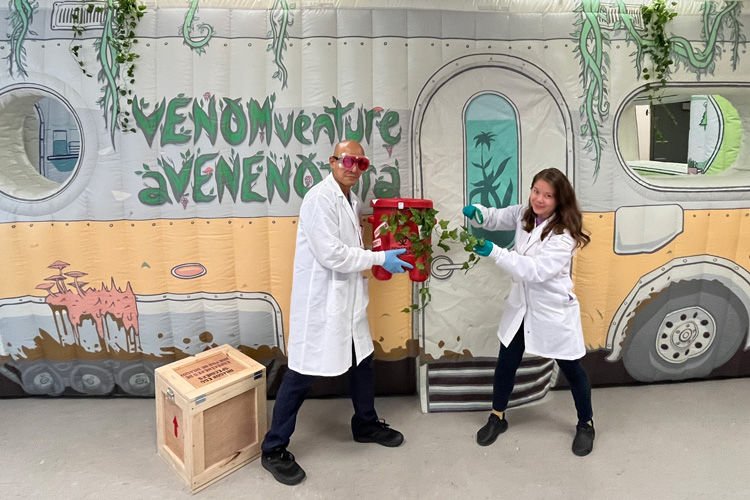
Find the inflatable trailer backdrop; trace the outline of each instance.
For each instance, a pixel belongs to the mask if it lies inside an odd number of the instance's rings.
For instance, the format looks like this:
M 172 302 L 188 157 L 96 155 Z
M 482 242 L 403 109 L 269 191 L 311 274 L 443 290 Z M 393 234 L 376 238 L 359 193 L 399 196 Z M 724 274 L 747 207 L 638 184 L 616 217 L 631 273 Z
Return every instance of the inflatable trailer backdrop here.
M 154 394 L 153 368 L 228 342 L 269 367 L 269 391 L 273 396 L 284 373 L 294 248 L 300 203 L 306 192 L 329 173 L 327 160 L 335 143 L 346 138 L 359 140 L 373 163 L 354 190 L 368 203 L 375 198 L 427 198 L 454 228 L 466 223 L 460 209 L 468 202 L 500 207 L 527 201 L 533 174 L 548 166 L 564 170 L 576 188 L 592 243 L 575 257 L 573 272 L 589 353 L 584 359 L 594 385 L 750 375 L 748 324 L 750 296 L 750 77 L 746 40 L 750 19 L 744 2 L 678 2 L 667 30 L 675 65 L 658 104 L 651 107 L 642 69 L 649 66 L 640 4 L 620 1 L 433 1 L 321 2 L 184 0 L 150 1 L 137 28 L 137 66 L 131 84 L 108 41 L 118 23 L 112 0 L 76 12 L 79 1 L 11 0 L 0 9 L 7 38 L 0 43 L 4 66 L 0 80 L 0 236 L 4 269 L 0 281 L 0 395 Z M 419 392 L 423 411 L 489 408 L 494 363 L 499 346 L 496 330 L 510 286 L 510 277 L 485 259 L 467 273 L 459 268 L 468 255 L 460 248 L 436 251 L 429 288 L 433 300 L 422 313 L 402 313 L 422 287 L 402 275 L 387 281 L 370 280 L 370 317 L 379 375 L 378 393 Z M 563 381 L 553 361 L 527 357 L 520 370 L 512 405 L 538 400 Z M 344 378 L 317 387 L 317 394 L 343 393 Z M 478 233 L 510 248 L 514 241 L 505 234 Z M 124 84 L 132 90 L 132 103 L 118 94 Z M 364 217 L 363 230 L 371 238 L 372 226 Z

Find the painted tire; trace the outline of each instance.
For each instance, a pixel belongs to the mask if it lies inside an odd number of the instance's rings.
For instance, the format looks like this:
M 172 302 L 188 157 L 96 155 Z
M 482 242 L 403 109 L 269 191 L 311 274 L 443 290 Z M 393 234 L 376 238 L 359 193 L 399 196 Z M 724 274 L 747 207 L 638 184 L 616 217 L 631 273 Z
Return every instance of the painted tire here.
M 139 362 L 135 364 L 122 367 L 117 374 L 117 385 L 125 392 L 132 395 L 143 396 L 152 396 L 155 392 L 154 384 L 153 369 L 149 370 L 143 363 Z
M 649 382 L 707 377 L 715 369 L 727 362 L 737 351 L 748 328 L 748 314 L 740 299 L 725 286 L 716 281 L 690 280 L 673 283 L 640 307 L 628 328 L 627 344 L 623 358 L 624 365 L 629 374 L 638 381 Z
M 81 393 L 91 395 L 104 395 L 109 394 L 113 391 L 115 383 L 113 375 L 107 369 L 92 365 L 86 364 L 80 364 L 71 371 L 70 378 L 70 384 L 73 389 Z
M 22 373 L 21 378 L 23 388 L 25 392 L 34 395 L 41 395 L 56 396 L 62 394 L 65 388 L 65 383 L 61 375 L 46 360 L 34 365 L 18 366 Z

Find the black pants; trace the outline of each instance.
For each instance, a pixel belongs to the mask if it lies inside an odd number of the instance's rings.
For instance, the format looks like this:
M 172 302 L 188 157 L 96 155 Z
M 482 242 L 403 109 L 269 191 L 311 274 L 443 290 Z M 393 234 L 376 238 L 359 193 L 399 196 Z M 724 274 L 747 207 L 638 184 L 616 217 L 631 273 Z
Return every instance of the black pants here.
M 505 411 L 515 383 L 516 372 L 520 365 L 525 348 L 523 322 L 508 348 L 501 344 L 495 371 L 493 393 L 493 410 L 498 411 Z M 556 359 L 557 364 L 563 372 L 570 385 L 571 392 L 574 400 L 579 423 L 584 423 L 592 420 L 593 414 L 591 399 L 591 388 L 589 380 L 585 371 L 578 360 L 564 360 Z
M 267 433 L 262 444 L 262 451 L 267 452 L 280 446 L 287 447 L 296 425 L 297 414 L 314 381 L 314 376 L 302 374 L 289 369 L 285 375 L 277 395 L 273 411 L 271 427 Z M 351 385 L 351 397 L 354 409 L 354 415 L 351 422 L 353 435 L 358 435 L 365 426 L 377 420 L 377 416 L 374 406 L 374 384 L 373 353 L 356 365 L 356 356 L 353 355 L 353 363 L 348 372 Z

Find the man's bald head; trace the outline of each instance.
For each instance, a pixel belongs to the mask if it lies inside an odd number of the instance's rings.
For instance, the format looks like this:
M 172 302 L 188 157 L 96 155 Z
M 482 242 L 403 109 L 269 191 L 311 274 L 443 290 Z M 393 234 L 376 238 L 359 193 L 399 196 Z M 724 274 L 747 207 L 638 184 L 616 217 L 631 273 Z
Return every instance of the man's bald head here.
M 364 156 L 364 150 L 358 141 L 351 140 L 345 140 L 340 142 L 335 146 L 333 155 L 329 159 L 332 175 L 341 188 L 343 193 L 348 195 L 352 186 L 356 184 L 361 176 L 362 172 L 359 168 L 352 168 L 348 170 L 342 167 L 341 160 L 344 156 L 355 156 L 357 157 Z
M 360 143 L 354 140 L 345 140 L 338 143 L 335 147 L 334 152 L 334 156 L 341 157 L 343 153 L 351 155 L 360 156 L 364 156 L 364 150 Z

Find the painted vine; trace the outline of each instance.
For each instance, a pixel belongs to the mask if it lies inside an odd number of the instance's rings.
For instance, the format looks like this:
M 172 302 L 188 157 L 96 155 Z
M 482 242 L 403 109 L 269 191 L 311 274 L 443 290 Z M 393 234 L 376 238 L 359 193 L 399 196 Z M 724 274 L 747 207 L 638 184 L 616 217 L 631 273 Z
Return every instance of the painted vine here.
M 579 74 L 583 90 L 579 111 L 582 121 L 580 131 L 581 137 L 587 139 L 584 149 L 592 153 L 595 164 L 593 177 L 595 182 L 601 166 L 602 148 L 606 141 L 600 134 L 602 125 L 609 115 L 609 103 L 607 95 L 607 76 L 609 69 L 610 34 L 606 30 L 624 33 L 627 44 L 633 43 L 635 51 L 631 54 L 639 80 L 651 72 L 644 72 L 644 67 L 653 51 L 649 50 L 657 43 L 669 44 L 670 50 L 663 62 L 671 61 L 663 70 L 659 83 L 665 84 L 672 72 L 678 70 L 681 65 L 700 79 L 701 75 L 713 74 L 716 63 L 727 44 L 731 47 L 731 67 L 736 70 L 739 63 L 740 46 L 746 45 L 746 38 L 743 32 L 743 26 L 739 19 L 742 3 L 738 1 L 718 3 L 707 1 L 702 4 L 703 24 L 701 33 L 702 47 L 695 47 L 687 38 L 673 34 L 660 42 L 656 42 L 648 36 L 644 29 L 638 27 L 643 10 L 634 13 L 622 0 L 616 0 L 617 17 L 612 26 L 606 27 L 606 8 L 597 0 L 583 0 L 575 10 L 580 15 L 575 24 L 577 30 L 572 34 L 577 44 L 573 49 L 579 62 L 581 70 Z M 658 90 L 660 86 L 650 85 L 651 90 Z M 675 17 L 668 17 L 661 20 L 668 21 Z
M 135 83 L 135 60 L 140 57 L 133 49 L 138 42 L 135 33 L 138 23 L 145 13 L 147 7 L 136 0 L 107 0 L 106 3 L 84 3 L 73 12 L 74 36 L 71 44 L 70 51 L 84 74 L 91 77 L 84 64 L 82 54 L 84 47 L 80 42 L 87 29 L 80 24 L 85 13 L 104 13 L 101 36 L 93 42 L 99 69 L 97 80 L 103 84 L 101 88 L 102 95 L 96 102 L 102 110 L 106 126 L 110 132 L 110 138 L 114 147 L 116 129 L 132 132 L 136 131 L 131 121 L 131 115 L 127 107 L 121 106 L 121 99 L 125 100 L 128 105 L 132 105 L 132 87 Z

